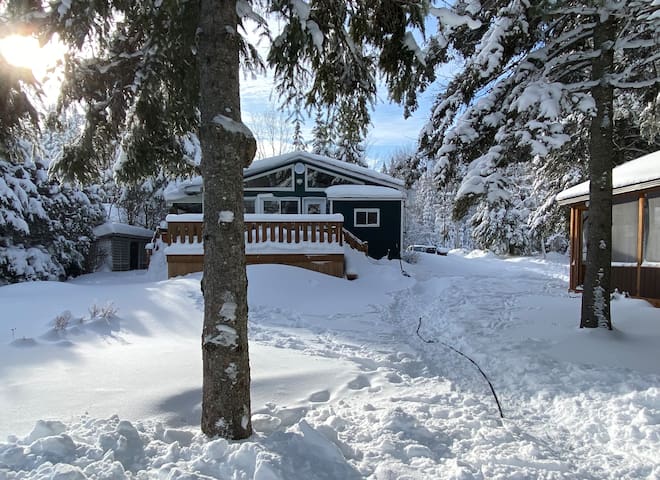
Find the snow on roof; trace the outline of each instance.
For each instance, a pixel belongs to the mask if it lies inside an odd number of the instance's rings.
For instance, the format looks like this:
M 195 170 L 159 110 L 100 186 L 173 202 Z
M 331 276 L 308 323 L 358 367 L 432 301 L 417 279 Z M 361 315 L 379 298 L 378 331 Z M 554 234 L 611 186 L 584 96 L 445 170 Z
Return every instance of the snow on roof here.
M 613 194 L 620 194 L 640 190 L 651 187 L 660 186 L 660 150 L 621 165 L 614 168 L 612 173 L 613 187 Z M 590 181 L 586 181 L 561 192 L 557 196 L 557 201 L 561 204 L 568 204 L 588 199 Z
M 299 160 L 321 168 L 329 168 L 361 179 L 383 184 L 395 188 L 400 188 L 404 186 L 404 181 L 365 167 L 345 162 L 324 156 L 302 151 L 297 151 L 277 156 L 254 161 L 250 166 L 243 170 L 245 178 L 294 163 Z M 187 180 L 171 182 L 164 192 L 164 196 L 167 201 L 178 200 L 201 191 L 202 181 L 201 175 Z
M 405 193 L 393 188 L 387 187 L 368 185 L 339 185 L 328 187 L 325 191 L 328 199 L 394 199 L 398 200 L 405 199 Z
M 334 169 L 358 176 L 367 177 L 372 180 L 377 182 L 390 184 L 393 186 L 404 186 L 403 181 L 390 176 L 365 167 L 338 160 L 332 158 L 303 151 L 296 151 L 281 155 L 254 161 L 248 168 L 244 169 L 244 175 L 247 177 L 275 168 L 292 163 L 296 160 L 302 160 L 321 167 L 326 166 L 330 166 Z
M 114 234 L 147 238 L 151 239 L 154 233 L 153 231 L 142 227 L 115 222 L 108 222 L 94 228 L 93 232 L 96 237 L 102 237 Z
M 251 222 L 285 222 L 289 221 L 308 222 L 342 222 L 344 218 L 342 214 L 335 214 L 248 214 L 244 214 L 244 220 L 246 223 Z M 167 222 L 203 222 L 203 214 L 169 214 L 165 217 Z

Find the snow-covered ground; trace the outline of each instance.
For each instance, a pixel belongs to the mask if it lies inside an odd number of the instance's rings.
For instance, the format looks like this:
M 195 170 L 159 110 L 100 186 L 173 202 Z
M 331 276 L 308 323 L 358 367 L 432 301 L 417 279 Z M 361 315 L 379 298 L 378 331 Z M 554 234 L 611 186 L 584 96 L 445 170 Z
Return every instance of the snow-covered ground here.
M 314 479 L 660 479 L 660 311 L 639 300 L 619 298 L 613 302 L 614 331 L 578 329 L 580 298 L 568 293 L 566 257 L 499 259 L 483 253 L 452 252 L 447 257 L 420 253 L 418 264 L 403 264 L 404 276 L 398 263 L 353 256 L 351 268 L 360 274 L 353 282 L 290 267 L 270 265 L 249 266 L 249 294 L 254 436 L 246 441 L 209 440 L 199 433 L 202 301 L 198 274 L 170 280 L 158 280 L 146 273 L 91 274 L 66 283 L 43 282 L 0 287 L 0 440 L 0 479 L 32 478 L 65 480 L 138 478 L 184 480 L 215 478 L 271 480 Z M 475 366 L 449 346 L 476 360 L 492 383 L 506 417 L 502 420 L 489 386 Z

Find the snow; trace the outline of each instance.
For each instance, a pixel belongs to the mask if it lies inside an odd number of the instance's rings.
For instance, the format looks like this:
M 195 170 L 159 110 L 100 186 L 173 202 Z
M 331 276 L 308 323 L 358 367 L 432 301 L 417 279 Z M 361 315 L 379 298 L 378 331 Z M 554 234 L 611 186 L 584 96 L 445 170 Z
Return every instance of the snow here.
M 246 223 L 251 222 L 337 222 L 342 222 L 344 218 L 342 214 L 244 214 L 244 220 Z M 203 222 L 203 214 L 169 214 L 165 217 L 167 222 Z M 221 216 L 224 213 L 232 213 L 230 212 L 221 212 Z
M 241 135 L 246 138 L 254 138 L 253 134 L 245 124 L 239 121 L 233 119 L 224 115 L 218 114 L 213 119 L 213 123 L 228 132 Z
M 651 186 L 650 183 L 656 183 L 660 184 L 660 150 L 615 167 L 612 171 L 613 190 L 621 189 L 621 193 L 641 188 Z M 589 195 L 589 181 L 574 186 L 558 194 L 556 199 L 560 202 L 565 202 L 572 199 Z
M 153 231 L 142 227 L 115 222 L 107 222 L 94 228 L 93 232 L 96 237 L 101 237 L 114 234 L 134 236 L 142 237 L 151 239 L 154 233 Z
M 368 185 L 337 185 L 329 187 L 325 190 L 328 199 L 396 199 L 400 200 L 406 198 L 405 193 L 399 190 L 393 188 L 387 187 Z
M 31 282 L 0 287 L 0 439 L 0 479 L 232 478 L 237 479 L 537 479 L 659 479 L 660 423 L 660 312 L 643 301 L 617 297 L 612 302 L 614 329 L 579 329 L 580 297 L 567 292 L 568 260 L 564 255 L 541 258 L 500 258 L 484 252 L 451 251 L 448 256 L 420 255 L 416 264 L 372 260 L 353 251 L 348 258 L 359 279 L 350 281 L 287 266 L 259 265 L 249 266 L 249 326 L 254 436 L 241 442 L 205 438 L 199 431 L 201 392 L 201 360 L 200 337 L 203 309 L 199 273 L 168 280 L 153 278 L 154 272 L 107 272 L 83 276 L 68 282 Z M 491 380 L 505 414 L 501 420 L 488 384 L 471 363 L 445 345 L 454 347 L 476 361 Z M 67 310 L 72 312 L 67 327 L 57 330 L 53 319 Z
M 469 16 L 459 15 L 447 8 L 431 7 L 429 10 L 431 14 L 438 18 L 440 23 L 451 29 L 467 25 L 469 29 L 474 30 L 482 26 L 481 21 L 470 18 Z
M 219 223 L 229 223 L 233 222 L 234 218 L 234 213 L 231 211 L 221 211 L 219 214 Z

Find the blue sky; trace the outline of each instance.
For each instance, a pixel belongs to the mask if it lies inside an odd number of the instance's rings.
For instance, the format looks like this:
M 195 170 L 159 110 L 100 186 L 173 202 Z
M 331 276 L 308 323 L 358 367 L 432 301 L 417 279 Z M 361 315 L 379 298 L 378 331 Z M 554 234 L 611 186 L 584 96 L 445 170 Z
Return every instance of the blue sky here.
M 389 160 L 394 152 L 401 149 L 414 150 L 419 133 L 429 118 L 430 110 L 437 88 L 431 87 L 431 90 L 419 96 L 420 106 L 409 119 L 404 119 L 402 107 L 387 101 L 387 93 L 383 90 L 380 94 L 380 100 L 377 104 L 372 114 L 372 123 L 366 140 L 367 150 L 367 160 L 371 167 L 379 169 L 381 165 Z M 273 93 L 274 85 L 271 75 L 262 75 L 255 78 L 249 76 L 241 79 L 241 98 L 243 118 L 249 126 L 249 116 L 274 108 L 277 96 Z M 311 129 L 313 125 L 313 118 L 306 125 L 307 129 L 304 133 L 305 140 L 311 140 Z

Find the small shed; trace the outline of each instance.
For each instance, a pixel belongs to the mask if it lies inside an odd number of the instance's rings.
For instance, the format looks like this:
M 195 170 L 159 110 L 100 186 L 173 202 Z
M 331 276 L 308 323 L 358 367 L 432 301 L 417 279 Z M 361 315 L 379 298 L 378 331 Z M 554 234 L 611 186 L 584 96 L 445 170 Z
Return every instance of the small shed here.
M 611 287 L 628 293 L 632 296 L 647 299 L 660 307 L 660 150 L 626 163 L 613 169 L 612 246 L 612 264 Z M 557 197 L 558 204 L 570 206 L 570 290 L 580 291 L 584 282 L 586 253 L 586 232 L 588 228 L 589 206 L 589 182 L 584 182 L 560 193 Z
M 94 228 L 93 232 L 96 238 L 93 252 L 96 256 L 96 270 L 125 271 L 139 269 L 146 269 L 148 265 L 148 259 L 146 249 L 147 244 L 151 242 L 154 232 L 145 228 L 116 222 L 108 222 Z

